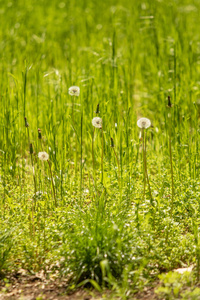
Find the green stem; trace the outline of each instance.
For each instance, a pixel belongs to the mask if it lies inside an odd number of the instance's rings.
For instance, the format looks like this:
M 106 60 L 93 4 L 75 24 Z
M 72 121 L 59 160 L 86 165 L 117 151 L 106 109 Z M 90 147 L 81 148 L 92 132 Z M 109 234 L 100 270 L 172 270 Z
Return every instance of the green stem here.
M 95 166 L 94 151 L 94 141 L 95 127 L 94 127 L 92 139 L 92 154 L 93 168 L 93 173 L 94 181 L 96 177 L 95 170 Z
M 149 178 L 147 170 L 147 164 L 146 149 L 146 133 L 145 131 L 144 137 L 145 141 L 144 142 L 144 151 L 145 165 L 145 169 L 147 182 L 149 190 L 150 197 L 151 201 L 151 205 L 154 206 L 153 201 L 152 192 L 151 194 L 151 189 L 150 185 Z
M 72 119 L 74 125 L 74 102 L 75 96 L 72 96 Z
M 51 176 L 51 179 L 53 191 L 55 203 L 55 207 L 57 207 L 57 201 L 55 191 L 54 183 L 53 182 L 53 178 L 52 174 L 51 165 L 48 159 L 47 161 L 49 165 L 50 172 Z
M 114 147 L 112 147 L 115 155 L 118 167 L 118 182 L 120 190 L 121 190 L 121 184 L 120 181 L 121 183 L 120 178 L 120 168 L 119 159 L 118 158 L 115 150 Z
M 30 153 L 31 157 L 31 162 L 33 174 L 34 186 L 35 195 L 34 200 L 32 203 L 32 226 L 33 236 L 35 236 L 34 218 L 35 209 L 36 205 L 36 194 L 37 190 L 36 185 L 36 180 L 34 171 L 34 167 L 32 153 Z M 28 141 L 30 146 L 30 139 L 29 132 L 29 128 L 27 127 L 28 137 Z
M 171 205 L 171 209 L 170 214 L 172 217 L 173 212 L 174 200 L 174 186 L 173 173 L 173 169 L 172 154 L 171 139 L 171 126 L 170 124 L 169 140 L 169 149 L 170 159 L 171 175 L 172 192 Z
M 103 185 L 103 150 L 104 146 L 103 139 L 103 125 L 101 129 L 102 133 L 102 148 L 101 163 L 101 182 Z
M 34 172 L 34 167 L 32 153 L 30 154 L 31 156 L 31 162 L 33 173 L 34 186 L 35 192 L 35 198 L 36 196 L 37 189 L 36 186 L 36 180 Z M 30 144 L 29 129 L 30 128 L 27 128 L 28 134 L 28 136 L 29 146 Z M 34 211 L 35 209 L 35 204 L 34 206 Z
M 82 139 L 83 135 L 82 137 L 83 133 L 83 129 L 82 131 L 83 127 L 82 129 L 83 125 L 83 115 L 81 112 L 81 165 L 80 180 L 80 199 L 82 196 L 82 171 L 83 167 L 82 156 L 82 149 L 83 151 L 82 146 Z
M 28 69 L 26 66 L 24 77 L 24 118 L 26 115 L 26 94 L 27 80 L 27 75 Z
M 146 173 L 145 168 L 145 138 L 144 129 L 142 129 L 142 141 L 143 157 L 143 174 L 144 186 L 143 199 L 145 199 L 146 181 L 146 178 L 145 171 Z

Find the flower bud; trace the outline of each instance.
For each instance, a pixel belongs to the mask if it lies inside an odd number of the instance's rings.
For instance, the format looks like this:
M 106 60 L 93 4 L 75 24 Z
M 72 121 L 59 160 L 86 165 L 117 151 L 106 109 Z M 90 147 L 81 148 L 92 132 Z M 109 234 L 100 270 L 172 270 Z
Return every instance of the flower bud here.
M 111 147 L 114 147 L 114 142 L 112 136 L 111 139 Z
M 96 113 L 97 115 L 100 111 L 99 110 L 99 104 L 97 104 Z
M 41 129 L 39 127 L 38 130 L 38 139 L 42 139 Z
M 29 123 L 27 122 L 27 118 L 26 117 L 24 118 L 25 122 L 25 127 L 29 127 Z
M 31 142 L 30 144 L 30 153 L 32 156 L 33 152 L 33 146 Z
M 172 107 L 171 99 L 169 95 L 168 98 L 168 107 L 172 108 L 170 107 Z

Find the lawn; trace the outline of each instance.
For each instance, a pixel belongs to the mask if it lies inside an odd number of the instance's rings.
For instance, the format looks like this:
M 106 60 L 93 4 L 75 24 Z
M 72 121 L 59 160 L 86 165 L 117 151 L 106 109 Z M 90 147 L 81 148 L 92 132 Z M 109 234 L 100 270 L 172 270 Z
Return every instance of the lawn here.
M 66 1 L 44 0 L 0 0 L 0 165 L 0 299 L 26 299 L 27 281 L 40 281 L 33 287 L 41 293 L 30 290 L 30 299 L 73 299 L 90 299 L 200 299 L 200 126 L 200 0 L 108 0 L 104 1 L 90 0 L 70 0 Z M 53 298 L 48 293 L 46 286 L 51 286 Z M 19 286 L 17 293 L 11 293 Z

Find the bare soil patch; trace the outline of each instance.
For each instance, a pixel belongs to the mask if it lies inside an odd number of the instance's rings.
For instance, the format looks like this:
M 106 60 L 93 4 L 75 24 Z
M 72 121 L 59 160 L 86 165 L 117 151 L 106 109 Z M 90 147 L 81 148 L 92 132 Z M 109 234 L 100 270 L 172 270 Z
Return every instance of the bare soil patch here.
M 7 276 L 3 279 L 0 280 L 0 300 L 51 300 L 90 300 L 113 299 L 120 300 L 120 297 L 114 297 L 109 290 L 101 294 L 95 290 L 90 290 L 80 289 L 75 292 L 69 292 L 67 289 L 68 285 L 66 280 L 62 279 L 54 279 L 56 280 L 48 279 L 48 281 L 42 273 L 34 275 L 30 275 L 24 270 L 20 270 L 20 272 Z M 131 299 L 152 300 L 157 300 L 156 294 L 154 292 L 154 288 L 149 288 L 144 291 L 133 296 Z

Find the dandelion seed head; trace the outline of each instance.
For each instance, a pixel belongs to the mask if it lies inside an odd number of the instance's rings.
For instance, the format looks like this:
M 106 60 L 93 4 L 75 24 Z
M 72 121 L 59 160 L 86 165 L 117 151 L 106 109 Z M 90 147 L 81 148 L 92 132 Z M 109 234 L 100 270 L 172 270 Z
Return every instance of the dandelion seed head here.
M 92 119 L 92 125 L 97 128 L 100 128 L 101 130 L 102 126 L 102 119 L 100 117 L 96 117 Z
M 151 121 L 147 118 L 140 118 L 137 122 L 137 126 L 140 128 L 145 129 L 149 128 L 151 125 Z
M 69 95 L 74 96 L 79 96 L 80 92 L 80 88 L 77 86 L 71 86 L 68 91 L 69 93 Z
M 49 154 L 45 152 L 39 152 L 38 154 L 38 158 L 43 161 L 47 161 L 49 158 Z

